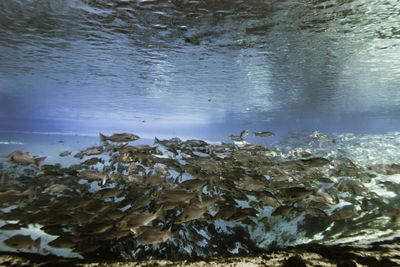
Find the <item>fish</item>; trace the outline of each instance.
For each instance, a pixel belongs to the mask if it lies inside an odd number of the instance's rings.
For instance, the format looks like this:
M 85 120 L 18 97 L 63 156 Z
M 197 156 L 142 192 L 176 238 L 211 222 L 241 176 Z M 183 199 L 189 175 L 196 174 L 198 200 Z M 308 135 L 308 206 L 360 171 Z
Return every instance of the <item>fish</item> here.
M 368 196 L 369 194 L 366 187 L 360 182 L 355 180 L 351 180 L 345 179 L 343 180 L 341 180 L 337 185 L 337 189 L 340 191 L 344 192 L 348 192 L 354 195 L 363 196 Z
M 135 232 L 135 229 L 141 226 L 145 226 L 150 224 L 153 220 L 158 219 L 162 221 L 164 221 L 164 213 L 163 206 L 161 206 L 155 213 L 147 212 L 148 211 L 142 212 L 133 212 L 130 214 L 126 216 L 116 224 L 117 228 L 122 229 L 131 229 L 132 232 Z
M 181 146 L 183 142 L 182 141 L 182 140 L 176 137 L 166 140 L 159 140 L 156 136 L 155 139 L 154 144 L 160 144 L 165 147 L 170 148 L 176 148 Z
M 317 190 L 316 195 L 322 198 L 326 203 L 334 205 L 338 204 L 339 201 L 337 196 L 333 197 L 328 193 L 326 192 L 321 188 Z
M 79 242 L 73 251 L 77 253 L 82 254 L 91 252 L 95 251 L 101 247 L 101 245 L 97 242 L 90 241 L 86 240 L 87 241 L 83 241 Z
M 159 175 L 165 176 L 169 176 L 170 174 L 170 173 L 167 168 L 166 168 L 162 166 L 156 166 L 154 169 L 155 172 Z
M 229 220 L 235 213 L 237 209 L 236 207 L 229 205 L 224 205 L 226 206 L 219 207 L 219 208 L 218 212 L 214 215 L 212 219 L 215 220 Z
M 195 191 L 200 190 L 204 185 L 205 187 L 206 181 L 198 179 L 189 179 L 191 180 L 187 180 L 180 183 L 179 184 L 177 187 L 179 189 L 185 189 L 191 191 Z
M 97 223 L 98 222 L 94 223 L 87 224 L 80 229 L 80 233 L 83 234 L 95 235 L 100 234 L 106 232 L 112 228 L 114 224 L 110 223 L 101 223 L 103 222 Z
M 312 155 L 312 153 L 310 149 L 296 148 L 297 149 L 290 150 L 287 155 L 288 158 L 304 158 L 308 157 Z
M 253 132 L 254 137 L 255 136 L 266 137 L 270 137 L 276 135 L 272 132 L 268 131 L 262 131 L 260 132 Z
M 228 137 L 230 140 L 239 142 L 243 141 L 243 138 L 241 136 L 229 135 Z
M 367 168 L 381 174 L 388 175 L 399 174 L 400 172 L 400 164 L 377 164 L 369 166 Z
M 62 151 L 64 152 L 60 152 L 59 156 L 61 157 L 65 157 L 71 155 L 72 151 Z
M 288 214 L 293 211 L 294 207 L 293 206 L 283 205 L 278 207 L 270 214 L 273 216 L 283 216 Z
M 200 208 L 207 208 L 215 203 L 220 197 L 212 197 L 208 195 L 204 195 L 204 194 L 200 196 L 202 197 L 196 198 L 191 199 L 190 204 L 190 205 L 194 205 Z
M 171 231 L 171 227 L 167 230 L 163 231 L 156 227 L 146 227 L 143 229 L 141 229 L 140 233 L 136 239 L 139 242 L 146 245 L 154 245 L 160 243 L 166 242 L 167 241 L 171 238 L 173 237 L 173 233 Z
M 99 163 L 102 163 L 103 165 L 104 161 L 104 160 L 100 158 L 96 157 L 91 157 L 93 158 L 88 159 L 81 163 L 84 165 L 95 165 Z
M 114 133 L 114 134 L 110 136 L 106 136 L 101 133 L 99 133 L 101 142 L 104 142 L 108 140 L 112 142 L 124 142 L 135 141 L 139 139 L 140 139 L 140 137 L 134 134 L 130 133 Z
M 249 130 L 242 130 L 244 131 L 240 132 L 240 138 L 244 139 L 244 137 L 245 137 L 249 134 Z
M 335 210 L 333 212 L 329 217 L 331 220 L 343 220 L 352 217 L 354 214 L 355 216 L 355 211 L 353 205 L 349 205 L 342 207 Z
M 238 208 L 240 209 L 236 209 L 234 214 L 228 219 L 228 221 L 233 222 L 238 222 L 243 221 L 249 217 L 256 217 L 260 214 L 259 213 L 256 209 L 252 208 Z
M 249 191 L 258 192 L 263 191 L 267 188 L 268 184 L 268 181 L 263 181 L 250 178 L 248 178 L 242 181 L 234 181 L 235 187 L 238 189 Z
M 336 143 L 336 140 L 323 133 L 318 131 L 314 131 L 313 133 L 308 136 L 314 139 L 325 141 L 330 141 L 328 142 Z
M 47 157 L 34 157 L 28 152 L 24 152 L 20 150 L 17 150 L 12 153 L 8 155 L 9 160 L 12 162 L 20 164 L 25 165 L 33 164 L 40 168 L 43 162 L 46 158 Z
M 8 223 L 6 224 L 1 227 L 0 226 L 0 230 L 8 230 L 6 231 L 13 230 L 20 230 L 22 228 L 28 228 L 28 226 L 26 225 L 21 224 L 17 223 L 13 224 L 15 223 Z
M 288 188 L 282 188 L 278 191 L 280 191 L 277 195 L 278 198 L 282 200 L 289 201 L 294 201 L 303 199 L 307 197 L 312 194 L 313 194 L 314 191 L 310 189 L 308 189 L 304 187 L 290 187 Z
M 198 196 L 198 192 L 190 192 L 184 189 L 163 189 L 155 194 L 155 197 L 159 200 L 161 200 L 165 202 L 179 203 L 188 202 L 192 199 Z
M 144 207 L 149 204 L 152 199 L 152 196 L 150 195 L 144 195 L 137 198 L 136 199 L 132 204 L 132 208 L 135 209 L 139 209 Z
M 144 178 L 143 184 L 148 187 L 158 186 L 168 184 L 168 180 L 165 179 L 158 175 L 153 175 L 149 177 L 145 179 Z
M 73 248 L 77 246 L 77 244 L 80 240 L 78 237 L 69 235 L 64 235 L 58 237 L 52 241 L 47 244 L 50 246 L 56 248 Z
M 10 247 L 17 249 L 30 249 L 35 248 L 38 250 L 40 249 L 40 245 L 41 239 L 40 237 L 34 240 L 29 235 L 25 235 L 17 234 L 3 241 L 4 244 Z
M 202 140 L 187 140 L 182 143 L 186 146 L 195 147 L 200 147 L 207 146 L 208 144 L 208 143 Z
M 174 224 L 179 224 L 194 220 L 202 218 L 204 213 L 208 210 L 207 209 L 206 207 L 198 207 L 195 205 L 187 205 L 184 209 L 182 213 L 177 217 L 173 223 Z
M 92 195 L 93 198 L 100 199 L 116 197 L 121 194 L 121 190 L 120 190 L 116 187 L 114 188 L 105 188 L 100 190 L 96 192 Z
M 82 159 L 85 156 L 98 155 L 104 152 L 104 150 L 103 146 L 93 146 L 81 151 L 74 155 L 74 157 Z
M 64 191 L 74 191 L 71 188 L 63 184 L 54 184 L 48 187 L 44 190 L 43 189 L 42 193 L 53 194 L 60 193 Z
M 307 207 L 306 209 L 305 207 L 305 212 L 310 215 L 314 217 L 328 217 L 328 215 L 322 210 L 318 208 L 311 207 Z
M 28 189 L 22 192 L 15 190 L 11 189 L 7 191 L 3 192 L 0 192 L 0 205 L 7 203 L 13 203 L 29 198 L 31 198 L 33 193 L 31 188 Z
M 85 170 L 80 172 L 77 174 L 80 178 L 88 180 L 101 180 L 103 186 L 106 182 L 107 176 L 100 172 L 100 171 L 92 169 L 88 169 L 90 170 Z

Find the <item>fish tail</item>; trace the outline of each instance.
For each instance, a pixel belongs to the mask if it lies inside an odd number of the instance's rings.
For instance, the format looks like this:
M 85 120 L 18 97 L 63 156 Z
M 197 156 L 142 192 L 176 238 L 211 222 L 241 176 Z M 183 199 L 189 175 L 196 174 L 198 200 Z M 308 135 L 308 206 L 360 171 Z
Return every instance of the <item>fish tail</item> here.
M 156 214 L 156 218 L 162 221 L 165 221 L 165 216 L 163 206 L 162 206 L 157 210 Z
M 38 167 L 40 168 L 43 162 L 46 158 L 47 157 L 38 157 L 40 158 L 35 158 L 34 160 L 34 164 Z
M 198 198 L 200 203 L 202 204 L 203 203 L 201 191 L 199 191 L 198 194 Z
M 101 142 L 105 142 L 107 139 L 107 137 L 101 133 L 99 133 Z
M 105 185 L 107 179 L 106 175 L 102 180 L 102 186 Z
M 156 144 L 160 143 L 160 140 L 156 137 L 155 136 L 154 144 Z
M 32 186 L 30 187 L 26 190 L 23 193 L 22 191 L 22 195 L 27 196 L 28 196 L 29 200 L 32 200 L 33 199 L 35 195 L 35 191 L 33 187 Z
M 38 251 L 40 248 L 41 239 L 39 236 L 34 242 L 33 247 L 35 247 Z

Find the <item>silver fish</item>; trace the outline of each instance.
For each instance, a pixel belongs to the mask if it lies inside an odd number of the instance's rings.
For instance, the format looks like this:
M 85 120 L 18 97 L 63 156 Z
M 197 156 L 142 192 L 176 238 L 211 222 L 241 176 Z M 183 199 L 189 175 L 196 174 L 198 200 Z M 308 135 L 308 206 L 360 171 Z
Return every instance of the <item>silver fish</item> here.
M 266 137 L 270 137 L 276 135 L 272 132 L 268 131 L 262 131 L 260 132 L 253 132 L 254 137 L 255 136 Z
M 42 162 L 47 158 L 45 157 L 38 157 L 34 158 L 29 152 L 24 152 L 20 150 L 17 150 L 7 156 L 11 162 L 13 162 L 24 165 L 34 164 L 40 168 L 40 167 L 42 164 Z
M 100 172 L 100 171 L 92 169 L 88 170 L 86 170 L 82 171 L 77 174 L 80 178 L 88 180 L 101 180 L 103 186 L 106 182 L 107 176 Z
M 106 136 L 100 133 L 100 138 L 102 142 L 103 142 L 108 140 L 112 142 L 125 142 L 134 141 L 140 139 L 140 137 L 134 134 L 128 133 L 114 133 L 114 134 L 110 136 Z

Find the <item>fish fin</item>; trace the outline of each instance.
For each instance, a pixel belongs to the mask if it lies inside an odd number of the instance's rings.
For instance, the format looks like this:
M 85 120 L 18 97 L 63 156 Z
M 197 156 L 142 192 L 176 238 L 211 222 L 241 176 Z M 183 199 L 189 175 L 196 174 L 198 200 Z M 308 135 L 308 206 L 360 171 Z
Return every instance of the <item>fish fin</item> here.
M 102 186 L 105 185 L 107 178 L 107 176 L 105 176 L 102 180 Z
M 243 130 L 240 134 L 240 138 L 242 139 L 248 135 L 249 133 L 249 131 L 247 130 Z
M 162 205 L 157 211 L 156 214 L 156 218 L 162 221 L 165 221 L 165 215 L 164 210 Z
M 41 157 L 37 158 L 34 158 L 34 164 L 40 169 L 41 166 L 43 162 L 46 158 L 47 157 Z
M 34 247 L 38 250 L 40 250 L 40 247 L 41 239 L 39 236 L 34 242 L 33 247 Z
M 155 136 L 154 144 L 156 144 L 160 143 L 160 140 L 156 137 Z
M 198 193 L 198 198 L 200 203 L 202 204 L 203 203 L 202 198 L 202 193 L 200 190 Z
M 101 133 L 99 133 L 101 142 L 105 142 L 107 139 L 107 137 Z
M 27 195 L 30 201 L 31 200 L 33 199 L 35 195 L 35 191 L 33 187 L 34 186 L 30 186 L 28 189 L 21 193 L 24 195 Z

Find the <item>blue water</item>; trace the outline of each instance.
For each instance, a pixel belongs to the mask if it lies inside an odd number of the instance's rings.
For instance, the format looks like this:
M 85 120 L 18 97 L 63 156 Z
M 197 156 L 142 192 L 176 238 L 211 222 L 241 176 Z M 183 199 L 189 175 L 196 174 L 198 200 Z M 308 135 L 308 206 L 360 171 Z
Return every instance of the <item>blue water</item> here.
M 0 131 L 8 131 L 74 133 L 96 135 L 100 132 L 132 131 L 151 138 L 156 135 L 197 137 L 219 140 L 227 135 L 244 129 L 273 131 L 283 134 L 293 131 L 311 131 L 367 133 L 384 133 L 398 130 L 400 109 L 400 34 L 395 25 L 399 24 L 399 4 L 394 1 L 388 2 L 357 0 L 346 3 L 334 1 L 222 1 L 218 3 L 203 1 L 121 1 L 4 0 L 0 5 Z
M 364 167 L 376 164 L 398 164 L 400 160 L 398 147 L 400 143 L 400 32 L 398 28 L 400 4 L 395 1 L 362 0 L 344 1 L 243 1 L 208 1 L 36 0 L 1 0 L 0 5 L 0 161 L 1 172 L 15 169 L 7 160 L 7 155 L 16 150 L 28 151 L 35 156 L 46 156 L 46 164 L 60 163 L 64 166 L 80 162 L 72 155 L 87 147 L 99 145 L 98 133 L 133 132 L 142 138 L 134 144 L 153 144 L 154 136 L 163 139 L 177 136 L 183 139 L 198 138 L 210 141 L 228 141 L 227 136 L 247 129 L 251 131 L 273 131 L 277 136 L 266 138 L 247 136 L 245 141 L 267 145 L 283 159 L 289 159 L 290 152 L 298 148 L 310 150 L 314 157 L 332 158 L 345 156 Z M 359 212 L 361 206 L 356 198 L 351 200 L 359 213 L 349 224 L 334 223 L 312 234 L 303 230 L 302 215 L 271 219 L 270 210 L 264 209 L 259 223 L 249 231 L 259 247 L 267 248 L 272 244 L 284 246 L 317 241 L 328 244 L 399 237 L 398 223 L 391 228 L 387 227 L 392 217 L 391 206 L 398 202 L 399 173 L 391 176 L 379 175 L 370 182 L 362 182 L 368 190 L 383 200 L 382 206 L 376 205 L 366 212 Z M 309 135 L 317 129 L 336 139 L 336 143 L 311 139 Z M 121 255 L 127 258 L 136 258 L 135 251 L 121 245 Z M 23 233 L 31 233 L 33 237 L 43 235 L 31 224 Z M 68 252 L 52 251 L 54 255 L 75 256 Z M 72 151 L 71 156 L 63 158 L 58 155 L 64 151 Z M 1 242 L 13 233 L 0 233 Z M 48 253 L 46 246 L 40 253 Z M 341 193 L 344 200 L 347 193 Z M 265 226 L 262 217 L 267 218 Z

